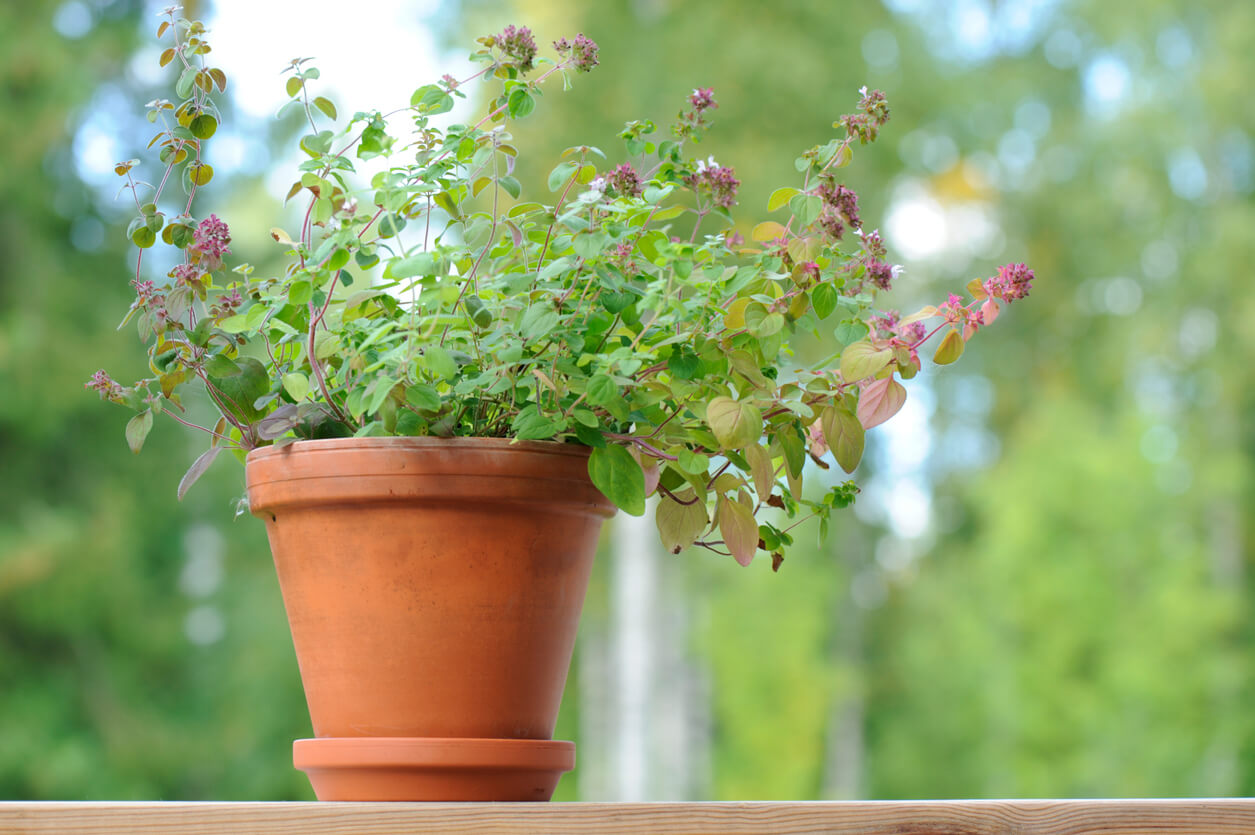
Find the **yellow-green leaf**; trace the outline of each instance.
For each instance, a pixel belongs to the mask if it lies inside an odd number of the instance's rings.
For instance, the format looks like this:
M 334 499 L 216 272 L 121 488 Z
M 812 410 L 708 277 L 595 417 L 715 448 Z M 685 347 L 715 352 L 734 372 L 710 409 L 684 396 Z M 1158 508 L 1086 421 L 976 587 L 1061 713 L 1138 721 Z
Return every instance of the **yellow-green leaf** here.
M 663 546 L 671 553 L 677 554 L 691 545 L 706 528 L 709 523 L 705 503 L 698 499 L 694 490 L 687 489 L 674 495 L 677 501 L 665 495 L 661 498 L 656 511 L 655 520 Z
M 308 394 L 310 387 L 308 379 L 305 375 L 299 372 L 292 372 L 283 376 L 282 383 L 284 388 L 294 401 L 299 402 L 305 399 Z
M 206 185 L 212 180 L 214 173 L 214 169 L 208 164 L 201 163 L 189 166 L 188 173 L 189 179 L 198 186 L 202 186 Z
M 760 501 L 764 502 L 771 496 L 775 483 L 775 471 L 771 455 L 763 446 L 755 443 L 746 447 L 743 453 L 751 468 L 755 491 Z
M 889 364 L 893 355 L 891 349 L 877 349 L 871 342 L 865 340 L 849 344 L 842 353 L 840 363 L 841 376 L 848 382 L 855 382 L 877 374 Z
M 770 221 L 767 221 L 757 224 L 752 231 L 751 236 L 754 241 L 765 242 L 787 237 L 787 231 L 784 226 L 776 222 Z
M 726 546 L 740 565 L 747 566 L 751 563 L 758 546 L 758 527 L 751 510 L 738 502 L 730 500 L 725 496 L 721 496 L 718 502 L 717 519 L 721 535 Z
M 337 117 L 337 111 L 335 105 L 328 99 L 322 96 L 314 97 L 313 104 L 327 116 L 334 121 Z
M 860 461 L 864 450 L 865 430 L 854 413 L 842 407 L 829 406 L 821 413 L 821 426 L 825 439 L 839 466 L 847 473 L 852 473 Z
M 707 407 L 706 421 L 722 447 L 730 449 L 738 449 L 757 442 L 763 431 L 763 422 L 760 411 L 751 403 L 737 401 L 724 395 L 711 400 Z
M 153 414 L 150 408 L 134 416 L 128 423 L 125 429 L 125 436 L 128 444 L 133 453 L 139 453 L 147 436 L 153 425 Z
M 770 196 L 767 207 L 768 212 L 772 212 L 788 204 L 789 200 L 796 195 L 800 193 L 799 189 L 790 187 L 783 187 L 775 190 Z
M 941 365 L 946 365 L 954 362 L 964 353 L 965 343 L 959 332 L 955 329 L 950 329 L 939 345 L 934 355 L 934 363 Z

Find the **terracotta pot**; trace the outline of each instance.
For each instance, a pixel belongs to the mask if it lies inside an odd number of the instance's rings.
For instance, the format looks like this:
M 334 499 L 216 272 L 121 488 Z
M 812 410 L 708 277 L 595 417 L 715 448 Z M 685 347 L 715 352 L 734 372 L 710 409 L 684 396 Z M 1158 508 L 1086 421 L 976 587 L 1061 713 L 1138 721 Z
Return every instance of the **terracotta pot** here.
M 551 741 L 601 523 L 615 511 L 587 477 L 587 449 L 576 445 L 484 439 L 360 438 L 307 441 L 250 452 L 246 467 L 250 510 L 266 523 L 316 738 L 296 742 L 295 758 L 323 800 L 548 800 L 561 773 L 573 767 L 573 744 Z

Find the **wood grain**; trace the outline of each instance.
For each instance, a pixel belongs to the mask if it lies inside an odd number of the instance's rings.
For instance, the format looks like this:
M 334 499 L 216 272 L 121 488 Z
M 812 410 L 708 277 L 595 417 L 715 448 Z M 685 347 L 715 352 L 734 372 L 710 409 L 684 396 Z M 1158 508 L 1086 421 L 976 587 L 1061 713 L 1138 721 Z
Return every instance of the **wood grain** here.
M 1202 835 L 1255 834 L 1255 799 L 1192 799 L 1188 800 L 1061 800 L 957 801 L 472 804 L 335 803 L 0 802 L 0 833 L 7 835 L 187 835 L 407 835 L 432 832 L 509 834 L 542 833 L 850 833 L 858 835 L 968 835 L 1036 833 L 1066 835 L 1086 833 L 1195 833 Z

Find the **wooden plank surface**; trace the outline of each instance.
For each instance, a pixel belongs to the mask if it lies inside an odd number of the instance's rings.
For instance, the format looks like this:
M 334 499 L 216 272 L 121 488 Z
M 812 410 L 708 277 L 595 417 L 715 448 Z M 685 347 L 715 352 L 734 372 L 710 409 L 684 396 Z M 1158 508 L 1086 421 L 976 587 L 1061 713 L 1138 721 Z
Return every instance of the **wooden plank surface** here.
M 1189 833 L 1220 835 L 1255 833 L 1255 799 L 1192 799 L 1188 800 L 1096 800 L 634 803 L 476 804 L 329 803 L 0 802 L 0 832 L 4 835 L 201 835 L 405 835 L 434 832 L 510 834 L 525 833 L 836 833 L 864 835 L 984 835 L 988 833 L 1048 833 L 1055 835 L 1090 833 Z

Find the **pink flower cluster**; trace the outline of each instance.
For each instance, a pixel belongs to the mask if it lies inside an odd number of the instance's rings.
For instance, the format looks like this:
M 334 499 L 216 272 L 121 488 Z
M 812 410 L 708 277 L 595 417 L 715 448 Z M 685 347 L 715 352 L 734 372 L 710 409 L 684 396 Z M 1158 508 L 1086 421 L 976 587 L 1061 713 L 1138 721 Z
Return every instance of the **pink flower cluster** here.
M 685 181 L 693 189 L 707 192 L 714 204 L 723 208 L 729 208 L 736 204 L 736 193 L 740 183 L 731 167 L 717 165 L 712 156 L 706 161 L 698 160 L 693 173 L 686 176 Z
M 643 192 L 638 174 L 630 163 L 624 162 L 612 169 L 606 178 L 608 183 L 618 195 L 636 197 Z
M 599 64 L 598 55 L 599 48 L 595 41 L 579 32 L 572 41 L 562 38 L 554 42 L 554 48 L 561 54 L 569 53 L 573 60 L 574 68 L 579 71 L 587 72 Z
M 199 256 L 198 260 L 206 271 L 212 272 L 222 267 L 222 255 L 230 253 L 229 245 L 231 238 L 228 226 L 213 213 L 209 217 L 199 223 L 193 233 L 194 242 L 190 249 Z
M 535 41 L 529 28 L 507 25 L 500 35 L 496 36 L 496 45 L 509 57 L 515 60 L 520 70 L 526 72 L 533 68 L 537 49 Z
M 706 110 L 719 107 L 713 96 L 713 88 L 695 88 L 689 98 L 689 102 L 692 109 L 696 114 L 700 114 Z
M 205 272 L 195 265 L 185 263 L 177 265 L 169 272 L 169 276 L 173 279 L 176 285 L 186 287 L 194 291 L 199 291 L 204 289 Z
M 1023 263 L 1011 263 L 998 268 L 998 274 L 984 283 L 985 290 L 990 295 L 1009 303 L 1027 296 L 1031 290 L 1034 273 Z
M 85 384 L 85 388 L 98 392 L 102 399 L 117 402 L 122 402 L 124 398 L 124 389 L 102 369 L 94 373 L 89 381 Z
M 863 145 L 876 140 L 879 128 L 887 122 L 889 117 L 889 110 L 886 99 L 882 91 L 876 90 L 868 91 L 867 86 L 860 89 L 859 113 L 843 115 L 837 123 L 846 130 L 848 138 L 858 138 Z

